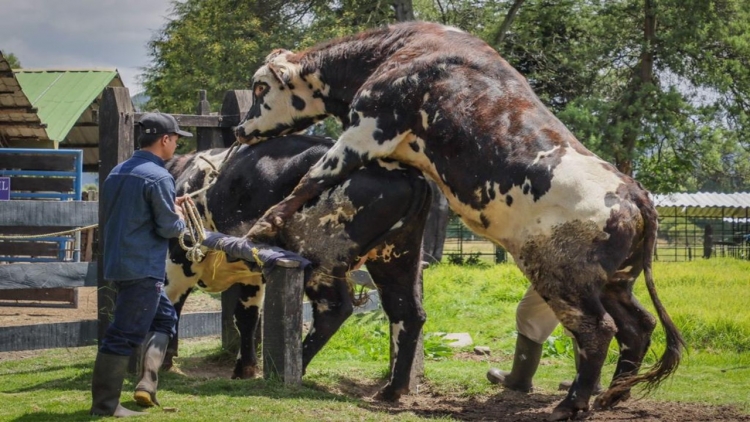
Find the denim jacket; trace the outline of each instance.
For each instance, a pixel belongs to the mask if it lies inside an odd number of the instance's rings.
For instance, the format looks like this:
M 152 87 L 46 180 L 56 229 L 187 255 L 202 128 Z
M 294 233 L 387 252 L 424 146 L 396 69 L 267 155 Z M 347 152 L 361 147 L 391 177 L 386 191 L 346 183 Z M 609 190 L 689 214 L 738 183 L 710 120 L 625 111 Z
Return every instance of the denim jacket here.
M 185 228 L 185 223 L 179 218 L 174 209 L 175 191 L 175 181 L 165 168 L 163 160 L 150 152 L 140 150 L 134 152 L 132 157 L 116 166 L 105 180 L 100 198 L 106 219 L 106 224 L 101 232 L 104 243 L 104 278 L 108 280 L 129 280 L 148 277 L 163 279 L 165 275 L 168 246 L 168 239 L 178 236 Z

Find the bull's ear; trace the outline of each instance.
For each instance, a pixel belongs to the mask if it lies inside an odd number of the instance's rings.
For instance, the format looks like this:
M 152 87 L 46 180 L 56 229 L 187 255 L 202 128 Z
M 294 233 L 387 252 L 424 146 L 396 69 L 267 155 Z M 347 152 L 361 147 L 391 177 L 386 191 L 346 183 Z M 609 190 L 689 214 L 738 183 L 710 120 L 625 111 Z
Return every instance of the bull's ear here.
M 264 62 L 267 63 L 271 62 L 273 59 L 281 55 L 291 53 L 291 51 L 284 49 L 275 49 L 266 57 Z
M 285 66 L 273 63 L 269 63 L 267 66 L 277 80 L 283 84 L 288 84 L 291 80 L 291 73 L 289 68 Z

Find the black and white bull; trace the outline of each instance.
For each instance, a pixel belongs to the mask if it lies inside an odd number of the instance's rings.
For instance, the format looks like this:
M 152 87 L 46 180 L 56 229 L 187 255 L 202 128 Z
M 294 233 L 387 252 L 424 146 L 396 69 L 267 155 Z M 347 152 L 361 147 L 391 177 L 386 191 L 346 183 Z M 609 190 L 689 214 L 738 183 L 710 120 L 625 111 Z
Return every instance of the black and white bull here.
M 313 305 L 313 325 L 303 342 L 303 367 L 307 365 L 353 311 L 351 288 L 346 278 L 348 272 L 366 261 L 368 270 L 379 291 L 383 308 L 393 327 L 393 346 L 397 353 L 389 383 L 384 387 L 385 391 L 400 391 L 407 388 L 418 335 L 426 318 L 414 283 L 421 278 L 421 242 L 431 194 L 427 181 L 417 170 L 392 162 L 378 160 L 351 174 L 345 182 L 305 205 L 282 230 L 276 244 L 305 257 L 313 263 L 312 274 L 305 287 L 305 293 Z M 332 141 L 308 136 L 292 135 L 251 147 L 242 147 L 224 164 L 214 184 L 194 199 L 207 229 L 241 237 L 267 209 L 288 195 L 301 178 L 331 147 Z M 209 253 L 201 263 L 191 263 L 175 239 L 167 263 L 167 294 L 180 312 L 188 294 L 196 286 L 211 292 L 221 292 L 235 284 L 241 284 L 240 298 L 234 315 L 241 339 L 241 346 L 232 378 L 252 378 L 256 372 L 255 332 L 264 294 L 264 283 L 259 273 L 251 273 L 243 261 L 230 262 L 223 253 Z M 210 182 L 208 175 L 224 161 L 226 150 L 213 150 L 176 158 L 167 164 L 176 179 L 177 195 L 199 191 Z M 166 365 L 177 351 L 175 338 Z
M 301 205 L 344 180 L 353 171 L 374 158 L 388 157 L 415 167 L 437 183 L 452 208 L 473 231 L 505 247 L 580 346 L 580 370 L 565 399 L 555 408 L 552 419 L 565 419 L 589 408 L 589 400 L 613 336 L 617 338 L 621 353 L 610 389 L 598 398 L 596 405 L 605 409 L 627 398 L 633 385 L 644 382 L 653 388 L 677 368 L 684 342 L 656 295 L 651 270 L 657 227 L 657 213 L 644 187 L 586 149 L 539 100 L 523 77 L 483 41 L 460 30 L 432 23 L 410 22 L 377 29 L 325 43 L 299 53 L 276 49 L 252 78 L 253 103 L 244 121 L 235 129 L 239 140 L 252 145 L 270 136 L 298 131 L 331 114 L 341 120 L 344 131 L 333 148 L 305 175 L 289 197 L 266 212 L 246 236 L 260 241 L 291 223 L 290 217 Z M 638 375 L 656 321 L 632 295 L 633 283 L 642 271 L 667 339 L 667 349 L 653 369 Z

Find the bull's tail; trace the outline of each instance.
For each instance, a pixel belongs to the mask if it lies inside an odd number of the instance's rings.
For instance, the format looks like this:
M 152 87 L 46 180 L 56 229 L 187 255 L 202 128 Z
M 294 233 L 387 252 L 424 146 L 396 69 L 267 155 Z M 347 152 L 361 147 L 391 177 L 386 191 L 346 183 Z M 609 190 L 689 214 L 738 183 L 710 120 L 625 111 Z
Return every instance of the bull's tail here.
M 680 333 L 658 297 L 656 290 L 652 273 L 652 263 L 656 242 L 658 226 L 657 212 L 649 200 L 646 204 L 638 204 L 644 220 L 644 234 L 643 245 L 644 249 L 643 264 L 645 281 L 650 297 L 655 308 L 660 322 L 665 331 L 666 337 L 666 349 L 659 360 L 643 374 L 635 374 L 621 378 L 615 381 L 606 394 L 613 394 L 628 391 L 637 384 L 644 383 L 646 391 L 650 391 L 657 387 L 663 381 L 676 371 L 679 365 L 683 350 L 686 344 Z

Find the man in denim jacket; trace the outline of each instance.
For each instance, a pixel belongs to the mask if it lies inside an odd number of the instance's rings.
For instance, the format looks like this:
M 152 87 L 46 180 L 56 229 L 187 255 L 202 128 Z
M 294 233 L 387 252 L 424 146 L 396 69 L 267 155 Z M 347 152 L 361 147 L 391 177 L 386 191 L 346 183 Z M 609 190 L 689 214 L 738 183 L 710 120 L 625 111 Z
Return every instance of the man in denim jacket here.
M 140 405 L 149 406 L 156 404 L 157 373 L 163 359 L 169 339 L 175 334 L 176 312 L 163 290 L 169 239 L 178 236 L 185 228 L 181 205 L 183 198 L 175 198 L 175 182 L 164 166 L 165 162 L 173 157 L 180 136 L 192 137 L 192 133 L 181 131 L 173 116 L 160 113 L 147 113 L 141 117 L 142 134 L 138 140 L 140 147 L 129 159 L 116 166 L 105 180 L 102 190 L 101 200 L 106 219 L 105 227 L 100 228 L 104 243 L 104 278 L 112 282 L 117 291 L 113 320 L 107 329 L 96 358 L 92 384 L 92 415 L 124 417 L 145 414 L 125 409 L 119 402 L 123 382 L 131 355 L 135 347 L 142 345 L 140 381 L 136 388 L 135 399 Z

